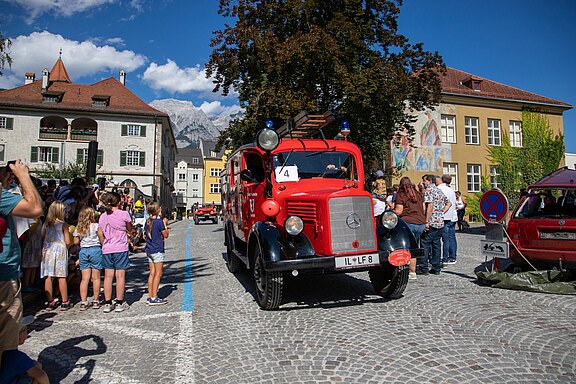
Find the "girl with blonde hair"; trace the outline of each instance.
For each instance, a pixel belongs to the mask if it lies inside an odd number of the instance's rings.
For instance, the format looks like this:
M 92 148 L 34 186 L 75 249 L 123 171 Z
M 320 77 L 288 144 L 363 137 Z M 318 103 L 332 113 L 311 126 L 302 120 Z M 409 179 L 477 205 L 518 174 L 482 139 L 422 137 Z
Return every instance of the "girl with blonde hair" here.
M 146 243 L 145 251 L 149 260 L 150 274 L 148 280 L 148 295 L 147 304 L 152 306 L 166 304 L 167 300 L 157 296 L 159 286 L 163 271 L 164 251 L 165 253 L 164 240 L 169 236 L 166 218 L 161 219 L 161 207 L 155 202 L 147 204 L 147 211 L 149 215 L 145 225 Z
M 89 207 L 85 207 L 80 211 L 76 228 L 73 234 L 74 238 L 74 244 L 80 245 L 79 258 L 80 269 L 82 276 L 80 287 L 80 298 L 81 296 L 80 310 L 86 310 L 89 306 L 87 299 L 89 282 L 92 281 L 93 295 L 92 308 L 96 309 L 100 308 L 99 296 L 101 283 L 100 276 L 100 271 L 102 268 L 102 250 L 98 233 L 99 226 L 96 217 L 96 213 L 94 209 Z
M 68 248 L 71 244 L 69 233 L 69 225 L 64 222 L 65 216 L 65 205 L 60 202 L 54 202 L 50 206 L 42 231 L 43 246 L 42 251 L 41 278 L 46 277 L 45 284 L 45 291 L 49 308 L 54 309 L 60 306 L 60 310 L 68 310 L 71 305 L 68 297 L 67 284 L 66 280 L 68 273 Z M 57 300 L 53 296 L 53 279 L 55 276 L 58 280 L 58 285 L 63 303 L 59 305 Z

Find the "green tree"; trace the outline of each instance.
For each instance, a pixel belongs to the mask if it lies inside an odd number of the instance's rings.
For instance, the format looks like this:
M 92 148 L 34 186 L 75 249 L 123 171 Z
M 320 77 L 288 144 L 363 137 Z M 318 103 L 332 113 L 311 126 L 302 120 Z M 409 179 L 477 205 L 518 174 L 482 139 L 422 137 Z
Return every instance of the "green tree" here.
M 4 37 L 1 31 L 0 32 L 0 76 L 2 76 L 2 69 L 4 69 L 6 64 L 10 67 L 12 63 L 12 59 L 9 53 L 12 42 L 9 39 Z
M 347 119 L 353 131 L 351 139 L 359 145 L 368 165 L 379 164 L 395 131 L 407 128 L 412 137 L 415 132 L 409 123 L 414 122 L 414 112 L 438 104 L 441 87 L 439 75 L 446 69 L 439 54 L 425 51 L 422 44 L 410 44 L 405 36 L 398 33 L 397 19 L 402 0 L 377 0 L 364 2 L 355 0 L 273 0 L 265 1 L 243 0 L 220 0 L 219 13 L 223 16 L 235 20 L 235 24 L 216 32 L 212 42 L 214 48 L 207 66 L 207 75 L 216 78 L 214 91 L 228 94 L 232 88 L 238 93 L 241 106 L 245 108 L 245 116 L 233 121 L 220 138 L 219 145 L 229 136 L 234 147 L 253 140 L 254 133 L 264 126 L 265 119 L 276 118 L 278 126 L 302 110 L 317 113 L 331 110 L 338 120 Z M 338 127 L 334 125 L 326 134 L 331 138 L 337 133 Z
M 557 169 L 564 154 L 564 136 L 560 134 L 555 134 L 551 128 L 549 120 L 545 115 L 534 110 L 526 109 L 522 112 L 522 147 L 511 147 L 509 136 L 504 133 L 501 146 L 488 146 L 490 161 L 498 167 L 500 189 L 509 197 L 511 207 L 518 201 L 520 189 L 524 188 L 549 173 Z

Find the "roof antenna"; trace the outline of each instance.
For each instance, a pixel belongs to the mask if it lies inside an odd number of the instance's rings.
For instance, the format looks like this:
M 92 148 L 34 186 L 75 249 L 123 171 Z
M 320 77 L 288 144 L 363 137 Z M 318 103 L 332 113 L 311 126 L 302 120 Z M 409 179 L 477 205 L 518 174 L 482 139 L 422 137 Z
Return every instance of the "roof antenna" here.
M 59 53 L 59 59 L 61 59 L 62 52 L 62 48 L 60 48 Z

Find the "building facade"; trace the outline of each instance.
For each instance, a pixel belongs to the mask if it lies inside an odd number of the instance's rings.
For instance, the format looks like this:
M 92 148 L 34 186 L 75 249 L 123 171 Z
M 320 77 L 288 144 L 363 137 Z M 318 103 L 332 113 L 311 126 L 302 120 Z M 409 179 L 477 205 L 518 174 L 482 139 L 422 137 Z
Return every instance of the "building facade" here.
M 201 151 L 200 149 L 193 149 L 185 148 L 180 150 L 176 158 L 176 169 L 174 170 L 175 180 L 175 192 L 174 190 L 175 206 L 183 216 L 188 212 L 192 211 L 192 207 L 203 203 L 204 189 L 204 164 Z
M 491 163 L 488 155 L 489 146 L 498 146 L 502 144 L 504 134 L 508 135 L 512 146 L 523 147 L 522 124 L 522 111 L 526 108 L 531 108 L 546 116 L 549 120 L 551 129 L 556 133 L 563 133 L 563 112 L 571 108 L 570 104 L 531 93 L 448 67 L 446 75 L 442 77 L 442 101 L 437 108 L 420 112 L 414 125 L 416 135 L 411 146 L 406 136 L 399 135 L 392 142 L 392 154 L 391 165 L 402 172 L 402 176 L 409 176 L 413 182 L 418 183 L 424 174 L 452 174 L 452 187 L 464 194 L 468 194 L 481 191 L 481 179 L 487 175 L 493 188 L 498 186 L 498 169 Z M 398 183 L 399 177 L 392 182 Z
M 576 153 L 565 153 L 565 164 L 568 168 L 572 169 L 576 169 Z
M 98 142 L 97 177 L 105 177 L 109 184 L 129 187 L 157 200 L 166 209 L 172 209 L 173 173 L 177 149 L 168 115 L 151 107 L 125 87 L 125 72 L 121 71 L 120 80 L 109 78 L 90 85 L 72 83 L 62 60 L 58 59 L 51 71 L 44 69 L 41 80 L 35 80 L 35 73 L 26 73 L 24 85 L 16 88 L 0 91 L 0 146 L 3 150 L 0 155 L 0 166 L 10 160 L 20 159 L 29 165 L 32 173 L 48 166 L 65 167 L 68 163 L 87 162 L 89 142 Z
M 200 140 L 200 148 L 204 162 L 204 192 L 203 203 L 214 203 L 221 206 L 220 181 L 220 174 L 225 165 L 225 158 L 223 149 L 218 152 L 215 149 L 216 143 L 213 141 Z

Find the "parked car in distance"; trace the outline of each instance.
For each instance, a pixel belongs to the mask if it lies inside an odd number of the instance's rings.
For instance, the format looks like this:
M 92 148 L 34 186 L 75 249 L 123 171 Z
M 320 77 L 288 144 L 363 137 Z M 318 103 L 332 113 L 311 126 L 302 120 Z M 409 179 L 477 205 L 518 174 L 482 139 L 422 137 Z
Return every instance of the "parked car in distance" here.
M 194 212 L 193 219 L 195 224 L 198 225 L 200 221 L 210 221 L 215 224 L 218 223 L 219 217 L 219 213 L 217 208 L 214 204 L 206 203 L 208 204 L 200 205 Z
M 533 265 L 537 268 L 555 268 L 576 270 L 576 171 L 565 167 L 557 170 L 542 178 L 528 187 L 513 212 L 507 226 L 510 245 L 510 256 L 514 263 L 523 266 Z

